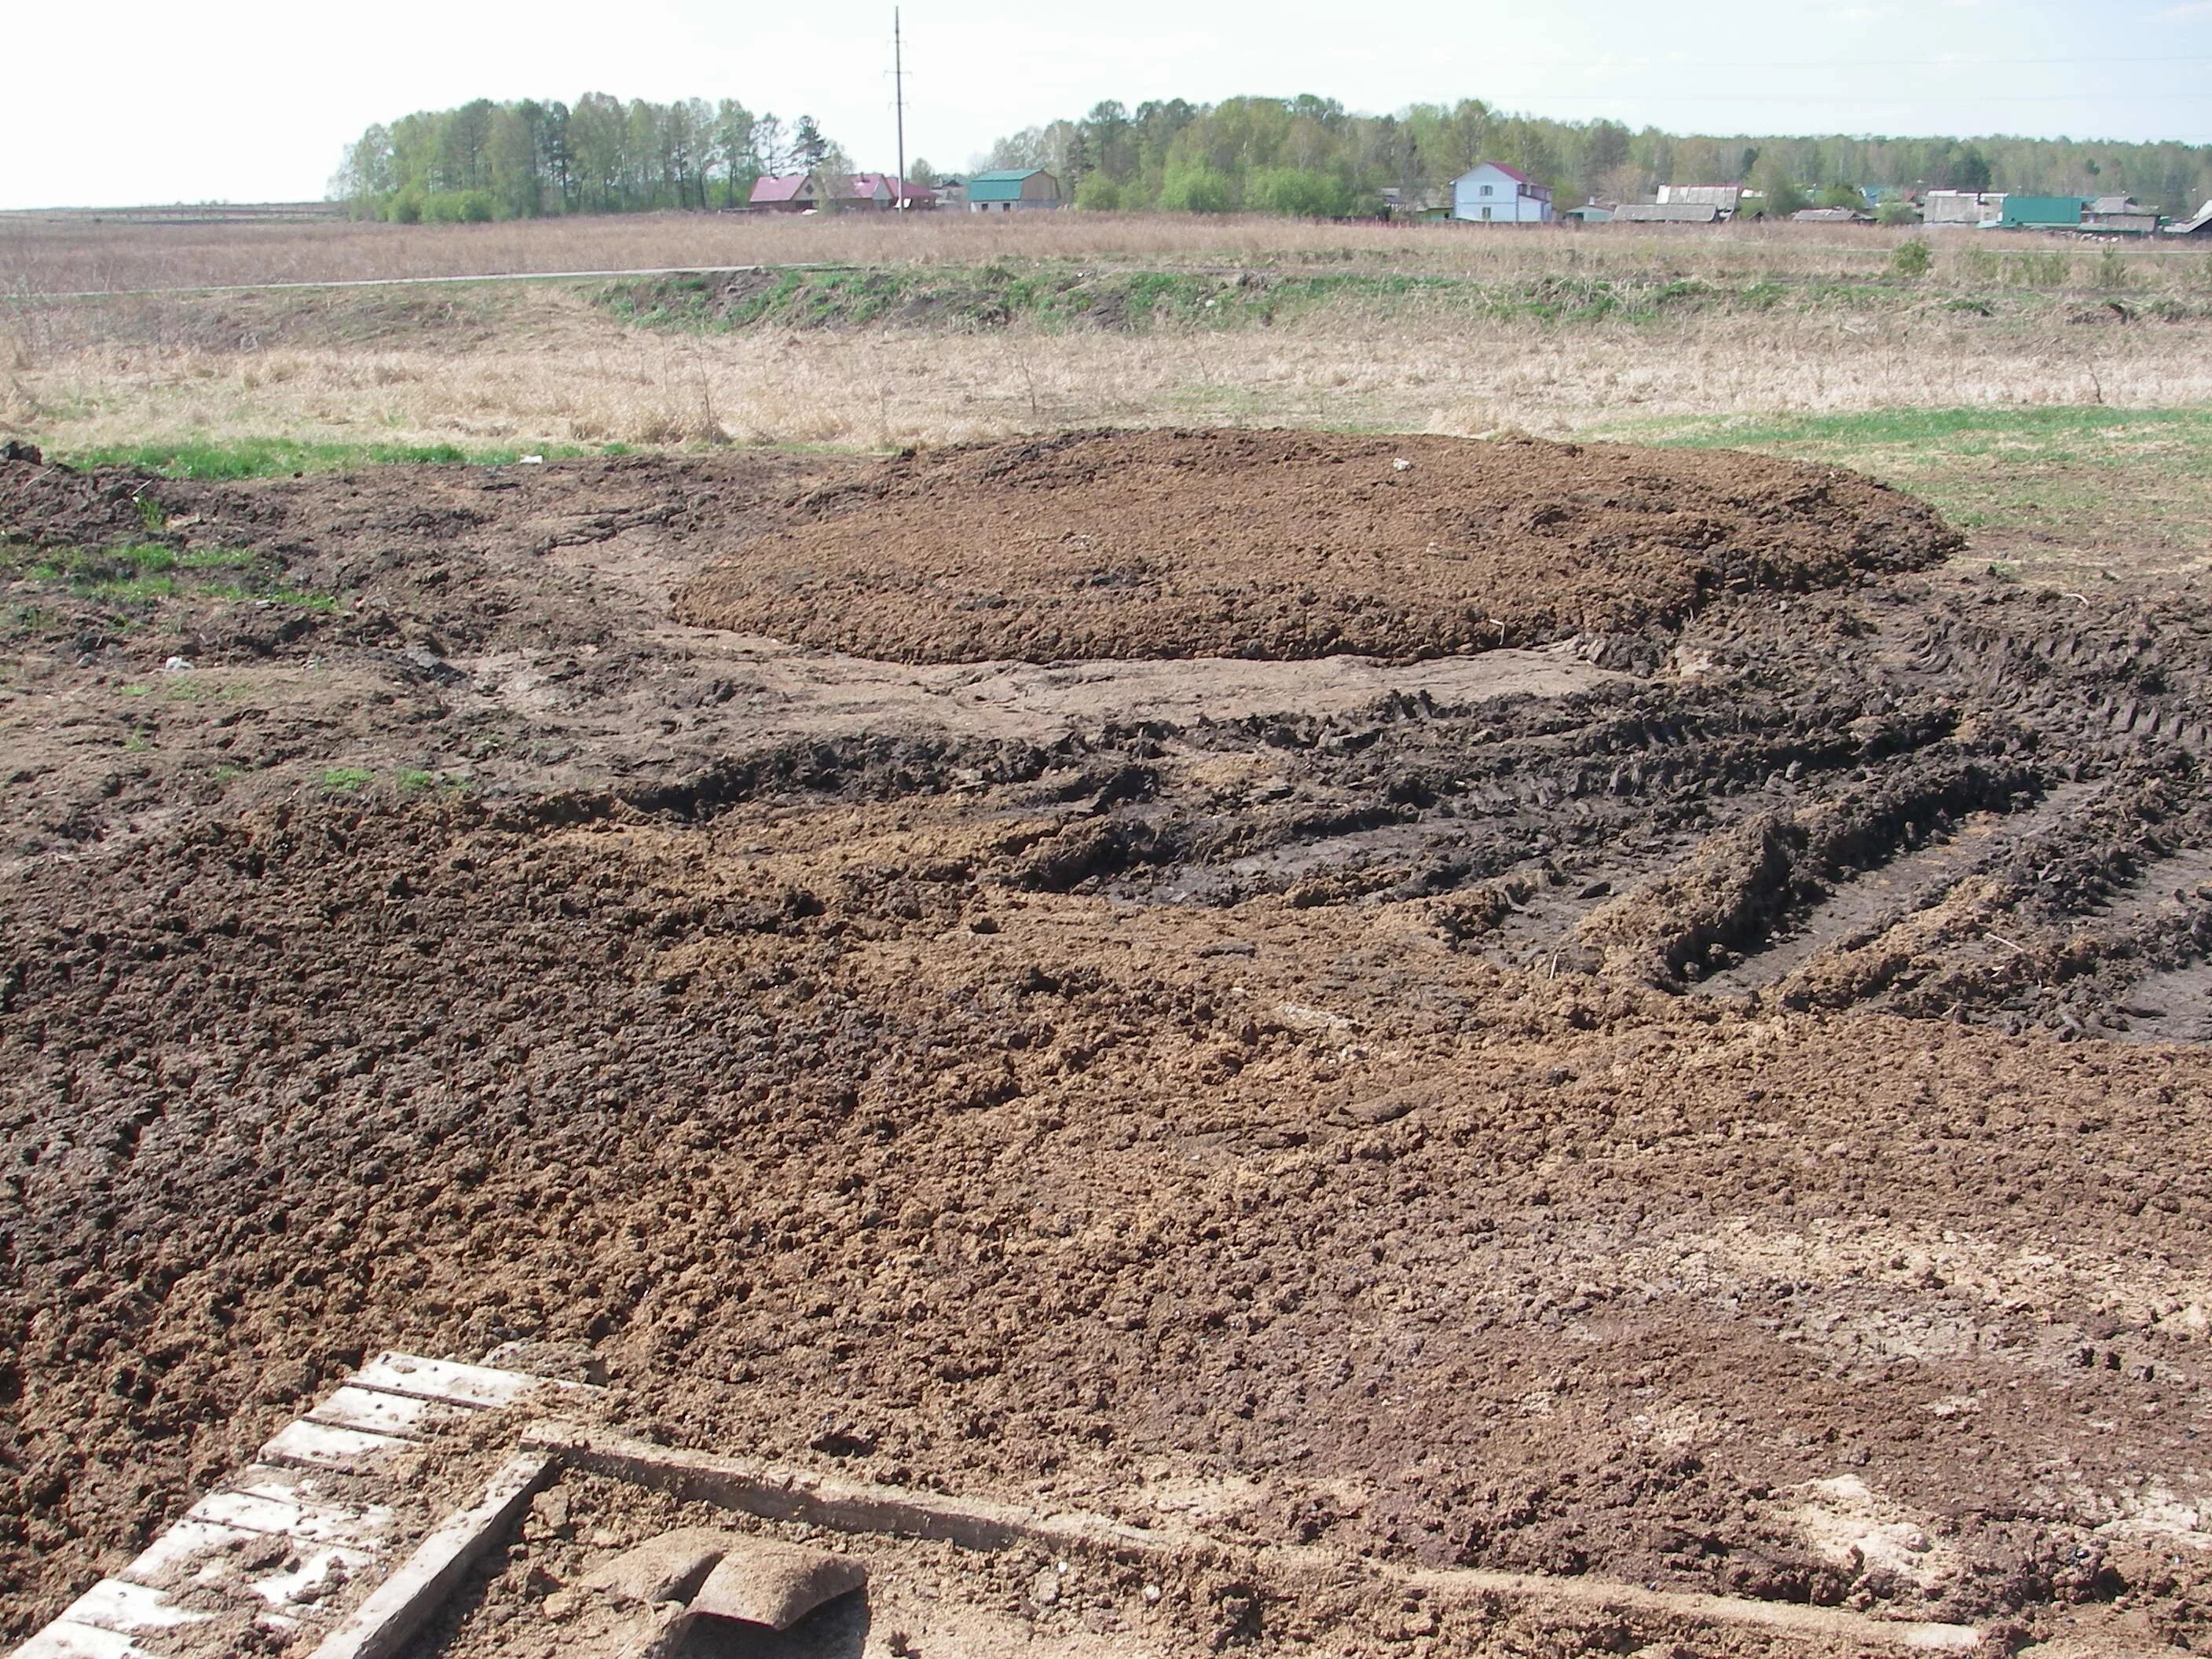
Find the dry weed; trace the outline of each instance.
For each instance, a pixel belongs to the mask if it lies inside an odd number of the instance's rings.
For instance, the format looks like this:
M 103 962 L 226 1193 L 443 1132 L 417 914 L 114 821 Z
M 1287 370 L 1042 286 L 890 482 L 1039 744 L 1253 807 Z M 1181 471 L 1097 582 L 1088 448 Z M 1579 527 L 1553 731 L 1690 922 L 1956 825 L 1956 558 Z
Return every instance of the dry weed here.
M 708 445 L 731 441 L 886 448 L 1091 423 L 1221 422 L 1477 433 L 1506 428 L 1564 434 L 1644 416 L 2095 402 L 2136 407 L 2212 402 L 2212 352 L 2203 349 L 2206 325 L 2001 326 L 1977 315 L 1928 308 L 1875 328 L 1859 313 L 1691 312 L 1667 324 L 1497 325 L 1475 340 L 1417 307 L 1385 313 L 1346 302 L 1278 329 L 1047 333 L 1024 325 L 980 334 L 765 330 L 696 336 L 625 328 L 573 289 L 542 289 L 484 331 L 385 335 L 373 345 L 220 346 L 190 323 L 145 312 L 131 331 L 107 318 L 73 335 L 57 326 L 27 368 L 13 371 L 0 418 L 64 451 L 176 436 L 288 435 L 343 441 Z
M 739 214 L 653 214 L 462 225 L 355 224 L 340 222 L 147 224 L 64 215 L 0 214 L 0 293 L 109 293 L 190 286 L 790 264 L 955 264 L 1031 259 L 1206 266 L 1325 266 L 1474 276 L 1668 275 L 1722 278 L 1869 278 L 1882 273 L 1905 232 L 1869 227 L 1793 225 L 1544 227 L 1448 226 L 1079 213 L 990 216 L 948 212 L 907 216 L 852 213 L 806 218 Z M 2203 255 L 2188 250 L 2147 247 L 2126 256 L 2153 285 L 2183 280 L 2203 286 Z M 2007 239 L 2006 251 L 2052 245 Z

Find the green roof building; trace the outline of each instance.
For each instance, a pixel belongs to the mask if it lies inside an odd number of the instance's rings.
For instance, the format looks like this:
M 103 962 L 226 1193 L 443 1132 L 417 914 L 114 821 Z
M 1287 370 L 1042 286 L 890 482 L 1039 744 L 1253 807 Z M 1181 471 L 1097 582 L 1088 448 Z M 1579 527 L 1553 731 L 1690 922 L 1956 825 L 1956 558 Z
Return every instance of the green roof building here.
M 1060 187 L 1054 176 L 1041 169 L 1004 169 L 977 173 L 968 180 L 966 197 L 970 212 L 1007 212 L 1028 210 L 1054 210 L 1063 205 Z
M 1998 224 L 2004 228 L 2073 228 L 2081 225 L 2086 198 L 2076 196 L 2042 197 L 2007 194 L 2004 198 Z

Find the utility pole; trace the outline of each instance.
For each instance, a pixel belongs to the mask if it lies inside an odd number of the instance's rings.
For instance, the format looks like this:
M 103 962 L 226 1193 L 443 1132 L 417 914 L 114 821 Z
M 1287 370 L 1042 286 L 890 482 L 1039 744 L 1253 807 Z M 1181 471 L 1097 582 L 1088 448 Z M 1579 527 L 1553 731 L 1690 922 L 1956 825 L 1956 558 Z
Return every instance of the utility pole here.
M 907 186 L 903 132 L 902 51 L 899 8 L 894 7 L 894 58 L 895 114 L 896 135 L 896 210 L 902 212 L 907 210 Z

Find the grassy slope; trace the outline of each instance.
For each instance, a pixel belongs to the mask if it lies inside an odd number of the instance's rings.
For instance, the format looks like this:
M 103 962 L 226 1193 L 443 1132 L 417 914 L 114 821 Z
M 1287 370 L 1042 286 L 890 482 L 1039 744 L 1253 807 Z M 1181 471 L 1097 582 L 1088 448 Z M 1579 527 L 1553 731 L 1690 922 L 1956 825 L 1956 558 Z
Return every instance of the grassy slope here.
M 2018 566 L 2024 574 L 2063 580 L 2069 570 L 2101 570 L 2124 562 L 2138 572 L 2170 574 L 2198 566 L 2212 550 L 2212 409 L 2119 410 L 2093 406 L 1911 410 L 1773 417 L 1680 420 L 1624 426 L 1614 435 L 1680 445 L 1735 447 L 1852 467 L 1920 494 L 1973 535 L 1972 556 Z
M 1326 309 L 1356 308 L 1385 319 L 1411 313 L 1451 313 L 1478 319 L 1580 326 L 1607 321 L 1650 323 L 1701 312 L 1725 311 L 1755 317 L 1778 310 L 1901 313 L 1936 305 L 1997 321 L 2031 321 L 2083 301 L 2063 268 L 2055 285 L 2008 283 L 2000 270 L 1958 295 L 1891 275 L 1687 272 L 1664 268 L 1607 276 L 1569 269 L 1498 276 L 1279 268 L 1200 270 L 1090 266 L 1024 260 L 971 265 L 906 266 L 666 276 L 620 283 L 594 290 L 594 300 L 624 323 L 654 329 L 720 331 L 761 326 L 837 329 L 922 326 L 985 332 L 1023 322 L 1042 329 L 1276 326 Z M 2124 290 L 2120 303 L 2156 321 L 2183 322 L 2212 313 L 2212 295 L 2183 287 L 2166 293 Z

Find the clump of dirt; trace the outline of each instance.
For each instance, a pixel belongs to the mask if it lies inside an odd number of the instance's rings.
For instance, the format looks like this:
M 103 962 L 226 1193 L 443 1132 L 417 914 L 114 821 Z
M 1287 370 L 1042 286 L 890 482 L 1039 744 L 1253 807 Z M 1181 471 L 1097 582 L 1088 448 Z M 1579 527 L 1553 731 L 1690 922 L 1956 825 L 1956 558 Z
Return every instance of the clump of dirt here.
M 908 454 L 805 504 L 813 520 L 762 534 L 678 594 L 684 621 L 904 662 L 1212 656 L 1295 659 L 1347 653 L 1407 659 L 1676 623 L 1723 592 L 1800 592 L 1932 565 L 1961 542 L 1925 505 L 1851 472 L 1731 453 L 1663 452 L 1620 446 L 1419 437 L 1359 438 L 1282 431 L 1101 431 Z
M 45 464 L 37 451 L 0 456 L 0 540 L 18 540 L 40 546 L 110 544 L 119 541 L 144 538 L 149 516 L 137 504 L 150 477 L 124 468 L 80 471 L 64 465 Z

